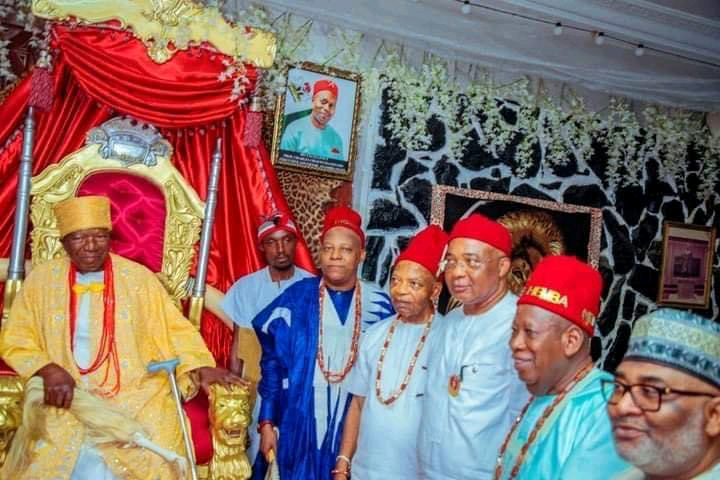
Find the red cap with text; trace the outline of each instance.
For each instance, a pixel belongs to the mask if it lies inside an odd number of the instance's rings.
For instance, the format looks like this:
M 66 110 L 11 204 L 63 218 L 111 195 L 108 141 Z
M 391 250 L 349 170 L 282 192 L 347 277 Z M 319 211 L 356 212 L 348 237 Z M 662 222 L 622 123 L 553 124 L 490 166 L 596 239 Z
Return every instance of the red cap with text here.
M 458 238 L 468 238 L 481 241 L 503 252 L 505 255 L 510 256 L 512 248 L 512 241 L 511 236 L 507 229 L 499 223 L 483 215 L 475 213 L 467 217 L 456 222 L 449 236 L 449 241 Z
M 410 241 L 407 247 L 395 260 L 395 265 L 404 260 L 415 262 L 428 270 L 432 275 L 437 277 L 440 272 L 439 265 L 444 255 L 448 239 L 448 235 L 439 227 L 435 225 L 430 225 L 415 235 Z
M 258 229 L 257 234 L 258 242 L 262 243 L 263 239 L 269 235 L 278 231 L 283 230 L 288 232 L 296 236 L 298 235 L 297 229 L 294 223 L 290 218 L 288 214 L 281 212 L 277 212 L 264 217 L 262 222 Z
M 362 222 L 360 215 L 357 212 L 350 208 L 345 206 L 337 206 L 330 209 L 326 212 L 321 239 L 324 237 L 328 230 L 337 227 L 342 227 L 350 230 L 360 237 L 361 243 L 364 248 L 365 237 L 361 226 Z
M 336 83 L 331 80 L 322 79 L 315 82 L 313 88 L 313 96 L 315 96 L 318 92 L 323 91 L 329 91 L 336 99 L 338 96 L 338 87 Z
M 574 257 L 557 255 L 551 255 L 543 258 L 538 264 L 530 276 L 517 303 L 534 305 L 559 315 L 582 328 L 588 335 L 592 336 L 597 316 L 599 312 L 602 290 L 602 276 L 596 269 Z

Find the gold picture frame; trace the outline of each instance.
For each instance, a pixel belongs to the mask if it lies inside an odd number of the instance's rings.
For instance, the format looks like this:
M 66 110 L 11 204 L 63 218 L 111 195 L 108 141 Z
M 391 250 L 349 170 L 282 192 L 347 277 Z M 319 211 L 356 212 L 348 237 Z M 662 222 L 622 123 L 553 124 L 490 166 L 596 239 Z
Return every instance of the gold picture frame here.
M 320 65 L 308 61 L 286 68 L 286 87 L 283 95 L 278 95 L 275 107 L 271 159 L 276 168 L 352 181 L 358 138 L 358 127 L 361 104 L 362 76 L 358 73 Z M 332 100 L 333 87 L 338 94 Z
M 657 301 L 658 305 L 686 308 L 706 309 L 709 305 L 711 289 L 712 271 L 715 249 L 716 232 L 714 227 L 688 224 L 677 222 L 665 221 L 663 225 L 663 252 Z
M 597 208 L 507 194 L 447 186 L 437 185 L 432 187 L 431 222 L 450 232 L 457 221 L 473 213 L 480 213 L 501 223 L 507 228 L 513 241 L 510 272 L 507 279 L 509 289 L 518 296 L 539 259 L 548 254 L 563 254 L 575 256 L 597 268 L 600 260 L 602 229 L 602 210 Z M 446 313 L 459 305 L 444 285 L 438 304 L 440 313 Z
M 435 185 L 432 189 L 431 223 L 439 225 L 449 231 L 457 220 L 472 213 L 481 213 L 491 218 L 502 221 L 500 217 L 511 212 L 544 212 L 552 215 L 565 238 L 566 245 L 563 249 L 562 253 L 579 257 L 597 269 L 600 257 L 603 216 L 601 209 L 597 208 L 507 194 L 439 185 Z M 571 240 L 570 236 L 578 236 Z

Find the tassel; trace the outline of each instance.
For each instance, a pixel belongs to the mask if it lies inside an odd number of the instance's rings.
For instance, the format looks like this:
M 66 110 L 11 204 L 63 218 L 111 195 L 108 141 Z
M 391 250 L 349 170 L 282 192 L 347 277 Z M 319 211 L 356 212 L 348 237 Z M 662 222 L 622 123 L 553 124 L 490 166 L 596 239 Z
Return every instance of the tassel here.
M 76 387 L 69 412 L 85 427 L 85 439 L 90 445 L 113 444 L 122 448 L 137 447 L 144 448 L 156 454 L 169 463 L 179 478 L 187 478 L 188 465 L 185 458 L 152 442 L 142 425 L 132 418 L 127 417 L 126 413 L 116 409 L 104 400 Z M 2 471 L 4 478 L 12 478 L 27 469 L 32 459 L 32 452 L 37 443 L 47 436 L 46 420 L 49 409 L 43 405 L 44 395 L 43 381 L 39 376 L 29 378 L 25 388 L 22 422 L 15 435 L 5 464 Z
M 53 102 L 54 90 L 53 78 L 48 67 L 36 67 L 33 72 L 31 83 L 31 90 L 28 104 L 40 111 L 46 112 L 50 110 Z
M 257 148 L 262 140 L 263 114 L 262 98 L 258 96 L 253 96 L 246 114 L 246 118 L 243 136 L 243 141 L 246 147 Z

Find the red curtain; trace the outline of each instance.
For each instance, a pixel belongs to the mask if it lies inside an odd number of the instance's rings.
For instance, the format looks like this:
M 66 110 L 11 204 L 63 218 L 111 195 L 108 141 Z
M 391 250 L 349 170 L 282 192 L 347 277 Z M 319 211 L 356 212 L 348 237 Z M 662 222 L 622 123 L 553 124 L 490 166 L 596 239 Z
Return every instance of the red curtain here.
M 222 55 L 201 47 L 179 52 L 167 63 L 158 65 L 147 56 L 146 47 L 128 33 L 111 28 L 56 26 L 53 32 L 55 93 L 53 106 L 49 112 L 36 115 L 37 124 L 33 157 L 33 176 L 82 146 L 88 130 L 115 116 L 126 115 L 155 125 L 174 147 L 173 163 L 194 188 L 202 199 L 206 198 L 210 164 L 216 138 L 223 138 L 223 161 L 208 271 L 208 283 L 225 292 L 236 278 L 262 267 L 262 260 L 255 241 L 256 227 L 259 217 L 274 207 L 289 212 L 265 149 L 244 147 L 242 135 L 246 111 L 230 100 L 232 80 L 219 81 L 219 76 L 225 69 Z M 16 196 L 17 174 L 22 142 L 22 126 L 31 82 L 28 76 L 0 106 L 0 211 L 6 212 L 0 218 L 0 257 L 7 257 L 10 251 Z M 206 313 L 203 319 L 201 331 L 220 364 L 227 364 L 231 338 L 230 331 L 215 317 Z M 302 241 L 298 249 L 298 264 L 313 270 L 311 255 Z M 256 71 L 250 66 L 245 74 L 252 83 L 256 78 Z

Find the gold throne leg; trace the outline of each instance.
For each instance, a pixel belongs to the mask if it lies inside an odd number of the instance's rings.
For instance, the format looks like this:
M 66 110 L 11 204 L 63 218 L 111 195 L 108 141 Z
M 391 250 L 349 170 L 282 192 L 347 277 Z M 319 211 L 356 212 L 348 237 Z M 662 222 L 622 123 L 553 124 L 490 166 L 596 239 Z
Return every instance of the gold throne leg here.
M 210 422 L 214 453 L 208 467 L 208 480 L 245 480 L 250 478 L 252 474 L 251 466 L 246 454 L 248 439 L 247 429 L 252 420 L 252 414 L 254 393 L 253 389 L 235 386 L 228 388 L 218 385 L 212 385 L 210 395 Z
M 0 467 L 4 464 L 13 437 L 22 420 L 23 383 L 19 377 L 14 375 L 0 375 Z

